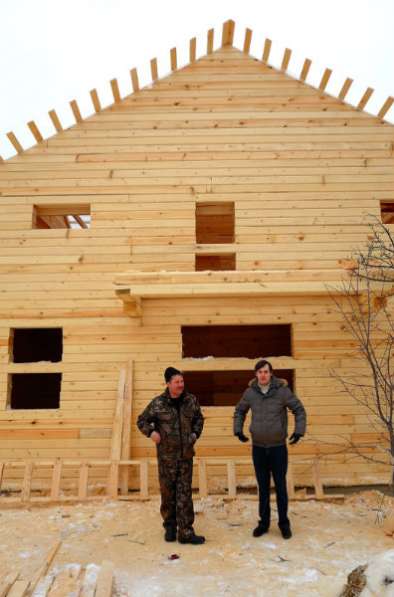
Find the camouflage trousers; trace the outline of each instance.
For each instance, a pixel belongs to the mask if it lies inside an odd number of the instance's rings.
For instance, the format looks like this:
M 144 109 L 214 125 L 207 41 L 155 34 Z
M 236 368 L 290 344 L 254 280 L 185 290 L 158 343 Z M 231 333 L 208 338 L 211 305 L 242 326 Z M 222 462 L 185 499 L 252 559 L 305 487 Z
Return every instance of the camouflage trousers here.
M 163 524 L 164 528 L 178 528 L 178 537 L 187 537 L 193 533 L 194 511 L 192 497 L 192 487 L 193 459 L 181 460 L 172 460 L 159 458 L 158 463 L 159 479 L 161 495 L 161 505 L 160 512 L 163 519 Z

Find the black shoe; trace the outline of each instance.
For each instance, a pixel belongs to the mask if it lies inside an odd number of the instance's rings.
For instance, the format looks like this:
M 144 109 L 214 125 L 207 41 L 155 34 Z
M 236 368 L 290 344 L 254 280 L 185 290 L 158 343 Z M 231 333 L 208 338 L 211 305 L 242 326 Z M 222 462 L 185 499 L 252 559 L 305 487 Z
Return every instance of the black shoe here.
M 190 536 L 180 537 L 178 535 L 178 539 L 179 543 L 184 544 L 191 544 L 195 545 L 202 544 L 206 541 L 204 536 L 200 536 L 193 533 L 194 534 L 188 535 Z
M 171 527 L 167 528 L 166 527 L 165 535 L 164 537 L 166 542 L 172 542 L 176 541 L 176 529 Z
M 292 537 L 292 533 L 290 527 L 284 527 L 280 529 L 281 531 L 282 537 L 285 539 L 289 539 Z
M 259 537 L 268 532 L 268 527 L 260 522 L 259 522 L 257 527 L 253 530 L 253 536 L 255 537 Z

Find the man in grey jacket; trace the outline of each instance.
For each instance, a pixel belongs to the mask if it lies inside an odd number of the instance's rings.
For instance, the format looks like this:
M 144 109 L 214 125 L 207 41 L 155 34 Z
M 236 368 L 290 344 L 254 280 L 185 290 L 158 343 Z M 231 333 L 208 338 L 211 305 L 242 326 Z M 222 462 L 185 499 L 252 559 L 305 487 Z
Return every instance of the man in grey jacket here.
M 257 526 L 253 532 L 253 536 L 258 537 L 269 531 L 270 522 L 270 484 L 271 472 L 274 480 L 279 519 L 278 524 L 284 539 L 288 539 L 292 536 L 290 524 L 287 514 L 288 508 L 288 500 L 286 480 L 288 457 L 286 442 L 287 434 L 287 409 L 291 410 L 295 417 L 295 432 L 291 435 L 289 443 L 294 445 L 305 434 L 306 426 L 306 412 L 301 402 L 288 386 L 287 381 L 274 376 L 271 363 L 265 360 L 259 360 L 255 366 L 255 379 L 251 382 L 236 406 L 234 416 L 234 434 L 243 442 L 249 441 L 242 431 L 247 412 L 251 409 L 252 416 L 250 430 L 252 437 L 252 453 L 255 472 L 259 490 L 259 513 L 260 519 Z

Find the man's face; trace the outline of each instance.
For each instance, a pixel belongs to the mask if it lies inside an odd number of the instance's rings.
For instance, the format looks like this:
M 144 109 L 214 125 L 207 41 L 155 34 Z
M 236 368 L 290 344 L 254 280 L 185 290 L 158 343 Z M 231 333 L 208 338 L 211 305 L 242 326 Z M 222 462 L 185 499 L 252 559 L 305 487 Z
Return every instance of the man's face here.
M 184 380 L 183 376 L 178 374 L 179 375 L 174 375 L 167 384 L 171 397 L 176 398 L 178 398 L 182 393 L 184 389 Z
M 270 382 L 272 375 L 268 365 L 264 365 L 264 366 L 256 371 L 256 376 L 257 380 L 260 385 L 268 385 Z

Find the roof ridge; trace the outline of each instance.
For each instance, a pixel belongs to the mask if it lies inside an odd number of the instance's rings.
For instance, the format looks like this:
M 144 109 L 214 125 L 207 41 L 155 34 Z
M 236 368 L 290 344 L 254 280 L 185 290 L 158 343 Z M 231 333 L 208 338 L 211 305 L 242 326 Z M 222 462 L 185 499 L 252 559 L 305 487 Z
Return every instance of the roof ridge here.
M 353 82 L 352 78 L 347 78 L 337 96 L 328 94 L 325 90 L 333 71 L 327 67 L 324 71 L 320 82 L 317 87 L 306 82 L 312 62 L 309 58 L 305 58 L 299 78 L 288 73 L 288 68 L 292 52 L 290 48 L 285 48 L 280 68 L 270 65 L 269 58 L 272 46 L 272 41 L 266 37 L 264 44 L 261 62 L 280 73 L 286 74 L 294 80 L 299 81 L 331 97 L 341 101 L 351 107 L 382 121 L 394 102 L 394 96 L 388 97 L 376 115 L 367 112 L 365 108 L 374 91 L 372 87 L 367 88 L 357 105 L 346 103 L 345 99 Z M 130 69 L 132 93 L 122 98 L 120 94 L 117 78 L 110 80 L 111 88 L 114 102 L 103 109 L 108 109 L 135 93 L 147 88 L 178 70 L 177 59 L 177 50 L 174 46 L 170 51 L 171 73 L 167 74 L 162 77 L 158 77 L 157 58 L 152 58 L 150 62 L 152 81 L 142 88 L 140 88 L 137 68 Z M 44 138 L 33 119 L 27 124 L 37 144 L 25 149 L 11 130 L 6 135 L 18 154 L 22 154 L 54 136 Z M 91 117 L 92 113 L 84 119 L 82 116 L 76 99 L 69 102 L 76 123 L 64 129 L 55 109 L 50 110 L 48 114 L 57 133 L 63 132 Z M 184 68 L 213 53 L 214 36 L 215 32 L 213 27 L 207 31 L 207 53 L 196 58 L 196 36 L 189 41 L 189 62 L 181 67 Z M 230 47 L 242 51 L 233 45 L 234 41 L 235 21 L 230 19 L 223 23 L 221 46 L 217 50 Z M 250 53 L 251 42 L 253 33 L 251 29 L 246 28 L 242 52 L 246 55 L 256 60 Z M 97 89 L 89 90 L 95 114 L 100 113 L 102 109 Z M 8 160 L 13 159 L 15 155 L 5 160 L 0 155 L 0 163 L 6 164 Z

